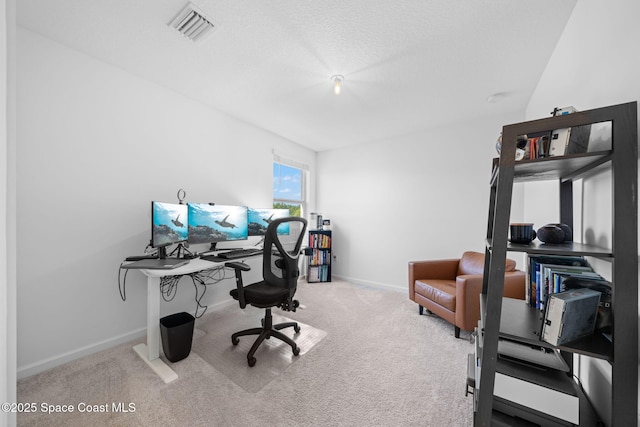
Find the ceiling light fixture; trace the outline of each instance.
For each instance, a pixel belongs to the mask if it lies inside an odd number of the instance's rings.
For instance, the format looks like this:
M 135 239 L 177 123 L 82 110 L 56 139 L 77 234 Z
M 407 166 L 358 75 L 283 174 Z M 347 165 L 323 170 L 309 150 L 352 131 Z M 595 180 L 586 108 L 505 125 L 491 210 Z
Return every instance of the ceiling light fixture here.
M 341 75 L 335 75 L 331 77 L 331 79 L 334 83 L 334 93 L 337 95 L 339 95 L 341 90 L 341 84 L 344 79 L 345 78 Z

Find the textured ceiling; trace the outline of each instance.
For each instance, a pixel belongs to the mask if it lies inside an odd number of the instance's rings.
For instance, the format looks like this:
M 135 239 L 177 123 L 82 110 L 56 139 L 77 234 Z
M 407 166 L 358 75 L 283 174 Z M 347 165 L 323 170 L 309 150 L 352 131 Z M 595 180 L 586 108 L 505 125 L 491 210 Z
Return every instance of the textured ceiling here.
M 17 4 L 19 25 L 158 84 L 184 94 L 241 119 L 317 151 L 321 151 L 401 135 L 487 115 L 524 109 L 575 5 L 576 0 L 546 0 L 526 1 L 498 0 L 193 0 L 194 4 L 214 20 L 218 27 L 204 42 L 192 43 L 167 25 L 186 4 L 186 0 L 18 0 Z M 336 73 L 344 76 L 341 95 L 335 96 L 330 78 Z M 499 102 L 487 103 L 488 96 L 502 93 Z

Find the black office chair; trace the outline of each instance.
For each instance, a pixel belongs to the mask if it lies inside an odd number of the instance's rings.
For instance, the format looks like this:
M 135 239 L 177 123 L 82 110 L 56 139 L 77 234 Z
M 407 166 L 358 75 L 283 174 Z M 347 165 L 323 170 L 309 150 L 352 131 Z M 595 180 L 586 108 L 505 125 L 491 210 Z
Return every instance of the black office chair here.
M 249 335 L 258 335 L 247 356 L 248 366 L 253 367 L 256 362 L 254 354 L 263 341 L 272 337 L 278 338 L 291 346 L 295 357 L 300 353 L 300 349 L 292 339 L 280 332 L 282 328 L 293 327 L 295 332 L 299 332 L 300 328 L 296 322 L 290 322 L 273 325 L 271 307 L 278 307 L 287 311 L 295 311 L 299 304 L 293 297 L 296 291 L 299 274 L 298 262 L 303 238 L 306 230 L 307 222 L 303 217 L 288 217 L 273 220 L 268 226 L 265 237 L 263 259 L 263 280 L 245 287 L 242 280 L 242 272 L 250 270 L 249 266 L 241 262 L 228 262 L 224 265 L 235 270 L 236 280 L 236 289 L 230 290 L 230 295 L 239 302 L 240 308 L 244 309 L 247 304 L 267 310 L 261 328 L 254 328 L 234 333 L 232 337 L 232 343 L 237 346 L 240 336 Z

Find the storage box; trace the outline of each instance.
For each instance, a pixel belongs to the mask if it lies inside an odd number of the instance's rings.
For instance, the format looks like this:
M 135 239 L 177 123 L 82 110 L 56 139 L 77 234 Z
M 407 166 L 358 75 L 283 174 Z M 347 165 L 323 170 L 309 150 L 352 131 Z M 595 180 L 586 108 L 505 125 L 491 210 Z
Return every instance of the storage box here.
M 544 320 L 542 330 L 542 339 L 547 342 L 553 345 L 559 345 L 582 337 L 593 333 L 595 328 L 598 309 L 601 293 L 592 289 L 580 288 L 550 295 L 546 306 Z

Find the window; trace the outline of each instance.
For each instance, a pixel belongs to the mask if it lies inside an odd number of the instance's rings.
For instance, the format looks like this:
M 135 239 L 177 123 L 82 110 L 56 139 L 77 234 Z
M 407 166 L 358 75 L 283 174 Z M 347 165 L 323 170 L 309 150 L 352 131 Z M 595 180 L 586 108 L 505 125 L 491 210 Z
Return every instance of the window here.
M 273 208 L 287 208 L 292 216 L 302 216 L 304 209 L 305 196 L 304 187 L 304 172 L 302 169 L 275 162 L 273 164 Z

